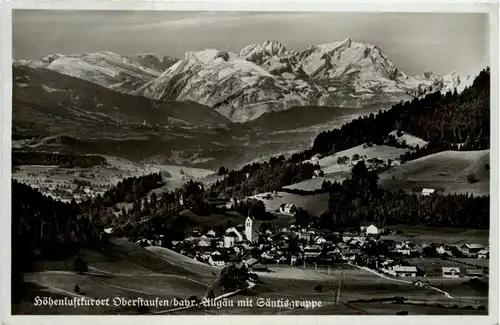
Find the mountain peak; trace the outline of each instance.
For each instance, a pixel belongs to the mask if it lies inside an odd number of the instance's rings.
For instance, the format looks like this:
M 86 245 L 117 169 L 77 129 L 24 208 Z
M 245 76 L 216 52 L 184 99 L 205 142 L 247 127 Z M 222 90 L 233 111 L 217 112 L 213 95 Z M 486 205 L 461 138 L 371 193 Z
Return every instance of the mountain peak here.
M 266 40 L 261 44 L 255 44 L 249 45 L 245 47 L 241 50 L 239 55 L 249 61 L 258 63 L 262 63 L 266 59 L 270 57 L 279 55 L 287 53 L 287 50 L 284 45 L 280 42 L 276 40 Z
M 352 39 L 349 37 L 346 38 L 342 41 L 341 41 L 339 45 L 341 46 L 350 47 L 352 43 Z

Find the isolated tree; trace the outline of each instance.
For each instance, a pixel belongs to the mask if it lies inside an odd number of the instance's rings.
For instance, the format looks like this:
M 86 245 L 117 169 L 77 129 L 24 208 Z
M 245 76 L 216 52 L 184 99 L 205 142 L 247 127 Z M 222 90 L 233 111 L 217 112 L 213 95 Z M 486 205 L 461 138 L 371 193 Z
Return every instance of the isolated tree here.
M 467 180 L 469 183 L 473 183 L 477 181 L 477 180 L 474 173 L 469 173 L 467 176 Z
M 225 175 L 228 171 L 225 167 L 221 166 L 218 171 L 217 175 L 220 176 Z
M 83 256 L 79 255 L 75 260 L 74 265 L 75 272 L 82 273 L 88 272 L 88 264 L 83 258 Z
M 314 288 L 314 290 L 318 292 L 322 292 L 323 288 L 322 285 L 316 285 Z

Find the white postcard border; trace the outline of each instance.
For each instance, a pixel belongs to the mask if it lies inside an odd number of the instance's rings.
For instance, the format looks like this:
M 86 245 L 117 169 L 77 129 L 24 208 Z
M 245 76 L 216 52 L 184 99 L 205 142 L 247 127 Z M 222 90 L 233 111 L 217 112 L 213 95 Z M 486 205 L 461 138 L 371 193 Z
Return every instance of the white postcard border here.
M 171 1 L 153 0 L 149 1 L 123 0 L 96 1 L 66 0 L 55 1 L 35 0 L 22 0 L 16 1 L 0 0 L 0 78 L 2 82 L 0 89 L 1 120 L 0 159 L 2 166 L 0 170 L 0 214 L 2 223 L 0 244 L 1 260 L 0 277 L 1 299 L 1 322 L 7 324 L 69 324 L 159 324 L 172 323 L 179 324 L 192 324 L 200 321 L 205 324 L 238 323 L 242 325 L 259 323 L 266 324 L 396 324 L 423 324 L 427 322 L 434 324 L 498 324 L 499 254 L 499 164 L 499 100 L 498 96 L 499 76 L 498 2 L 493 0 L 481 2 L 438 0 L 430 1 L 317 1 L 263 0 Z M 11 137 L 12 113 L 11 109 L 12 71 L 12 34 L 11 9 L 70 10 L 160 10 L 219 11 L 291 11 L 410 12 L 474 12 L 489 13 L 490 19 L 491 112 L 491 142 L 490 157 L 491 161 L 490 192 L 491 203 L 490 210 L 490 275 L 489 316 L 482 316 L 399 316 L 214 316 L 168 316 L 164 317 L 134 316 L 12 316 L 10 301 L 10 237 L 11 215 L 10 211 L 11 161 Z

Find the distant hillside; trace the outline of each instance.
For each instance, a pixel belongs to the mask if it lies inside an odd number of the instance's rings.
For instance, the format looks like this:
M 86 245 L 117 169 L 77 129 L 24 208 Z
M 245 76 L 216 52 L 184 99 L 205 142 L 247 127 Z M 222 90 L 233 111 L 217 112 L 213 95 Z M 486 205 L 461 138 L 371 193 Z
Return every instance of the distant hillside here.
M 324 106 L 308 106 L 304 107 L 293 107 L 287 110 L 269 112 L 262 115 L 256 119 L 245 123 L 244 126 L 259 128 L 263 130 L 290 130 L 325 125 L 329 125 L 333 120 L 336 124 L 343 118 L 353 118 L 357 115 L 359 116 L 374 111 L 372 107 L 362 108 L 336 107 Z
M 129 95 L 113 91 L 88 81 L 68 76 L 57 72 L 42 68 L 19 67 L 13 66 L 13 135 L 24 132 L 34 134 L 43 134 L 47 135 L 59 133 L 69 130 L 89 128 L 98 133 L 100 127 L 113 126 L 141 125 L 141 124 L 162 126 L 177 125 L 204 125 L 215 126 L 229 124 L 229 120 L 210 108 L 196 103 L 188 102 L 156 101 L 142 97 Z

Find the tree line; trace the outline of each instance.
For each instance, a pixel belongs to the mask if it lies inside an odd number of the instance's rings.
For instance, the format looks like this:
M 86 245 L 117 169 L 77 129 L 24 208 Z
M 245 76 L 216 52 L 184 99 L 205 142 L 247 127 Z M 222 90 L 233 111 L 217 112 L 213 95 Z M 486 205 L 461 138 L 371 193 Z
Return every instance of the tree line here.
M 208 196 L 214 198 L 232 197 L 237 198 L 242 198 L 260 193 L 277 191 L 282 189 L 283 187 L 309 179 L 313 178 L 314 172 L 320 168 L 318 165 L 314 165 L 310 163 L 304 163 L 297 161 L 286 160 L 283 155 L 278 157 L 272 157 L 268 162 L 248 164 L 239 170 L 226 171 L 224 178 L 215 182 L 208 191 Z
M 14 150 L 12 153 L 12 166 L 29 165 L 55 165 L 67 168 L 75 168 L 73 167 L 88 168 L 98 165 L 103 165 L 107 164 L 106 158 L 96 155 L 83 155 L 69 154 L 45 152 L 23 151 L 18 151 Z

